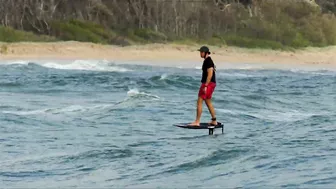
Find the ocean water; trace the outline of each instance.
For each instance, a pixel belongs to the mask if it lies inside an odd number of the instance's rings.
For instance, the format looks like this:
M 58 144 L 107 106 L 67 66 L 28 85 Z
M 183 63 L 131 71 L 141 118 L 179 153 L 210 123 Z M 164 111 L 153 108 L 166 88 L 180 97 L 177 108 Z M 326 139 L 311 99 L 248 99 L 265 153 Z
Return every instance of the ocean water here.
M 4 61 L 0 63 L 0 186 L 7 188 L 174 188 L 336 188 L 336 71 L 328 70 L 272 69 L 256 69 L 249 67 L 217 69 L 217 85 L 213 99 L 218 121 L 224 123 L 224 135 L 219 128 L 212 137 L 207 130 L 192 130 L 173 127 L 173 123 L 192 122 L 195 118 L 197 94 L 200 83 L 201 72 L 200 68 L 162 67 L 116 63 L 104 61 L 71 61 L 66 63 L 55 60 L 40 62 L 16 61 Z M 205 104 L 203 104 L 202 122 L 210 122 L 210 115 Z

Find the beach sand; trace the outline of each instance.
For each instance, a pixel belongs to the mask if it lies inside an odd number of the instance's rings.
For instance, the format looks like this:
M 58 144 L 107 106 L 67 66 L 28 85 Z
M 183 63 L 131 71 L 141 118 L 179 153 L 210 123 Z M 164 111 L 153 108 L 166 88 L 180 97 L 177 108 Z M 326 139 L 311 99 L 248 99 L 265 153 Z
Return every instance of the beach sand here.
M 202 61 L 197 50 L 201 46 L 191 45 L 167 44 L 154 44 L 122 47 L 118 46 L 96 44 L 70 41 L 70 42 L 35 43 L 31 42 L 9 43 L 0 43 L 0 60 L 16 60 L 59 59 L 88 59 L 129 62 L 136 61 L 149 65 L 157 65 L 159 61 L 161 66 L 172 66 L 189 67 L 200 66 Z M 290 68 L 293 67 L 314 67 L 322 69 L 336 68 L 336 46 L 332 47 L 318 48 L 307 48 L 303 50 L 298 50 L 294 52 L 290 51 L 282 51 L 255 49 L 249 49 L 233 47 L 222 47 L 208 46 L 212 52 L 211 55 L 217 67 L 221 68 L 227 65 L 233 65 L 237 63 L 251 65 L 262 65 L 269 68 L 280 67 Z

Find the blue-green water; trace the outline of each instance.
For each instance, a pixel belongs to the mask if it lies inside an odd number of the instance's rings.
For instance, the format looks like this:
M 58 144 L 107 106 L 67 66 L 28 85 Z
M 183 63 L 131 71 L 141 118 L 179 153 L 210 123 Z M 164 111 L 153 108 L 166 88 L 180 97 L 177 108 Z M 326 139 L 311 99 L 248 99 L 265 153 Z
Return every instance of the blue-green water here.
M 174 123 L 194 121 L 195 115 L 195 108 L 201 73 L 200 69 L 172 68 L 120 64 L 77 61 L 67 64 L 52 61 L 55 63 L 0 63 L 0 182 L 2 187 L 11 188 L 70 188 L 74 187 L 107 188 L 260 188 L 335 188 L 336 184 L 336 72 L 324 70 L 304 71 L 261 69 L 217 69 L 217 85 L 213 100 L 218 120 L 225 124 L 224 136 L 218 128 L 213 136 L 209 136 L 207 130 L 191 130 L 172 127 Z M 210 116 L 204 103 L 202 118 L 202 122 L 210 122 Z

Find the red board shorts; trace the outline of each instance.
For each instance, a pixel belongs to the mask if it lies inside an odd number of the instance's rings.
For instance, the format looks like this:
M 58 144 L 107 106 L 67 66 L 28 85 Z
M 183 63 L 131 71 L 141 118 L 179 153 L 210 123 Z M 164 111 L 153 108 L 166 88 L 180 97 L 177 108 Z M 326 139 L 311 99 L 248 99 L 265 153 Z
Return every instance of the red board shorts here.
M 210 82 L 207 87 L 206 93 L 205 91 L 204 93 L 205 83 L 202 83 L 199 90 L 198 96 L 202 98 L 203 100 L 207 99 L 211 99 L 216 86 L 216 83 L 212 82 Z

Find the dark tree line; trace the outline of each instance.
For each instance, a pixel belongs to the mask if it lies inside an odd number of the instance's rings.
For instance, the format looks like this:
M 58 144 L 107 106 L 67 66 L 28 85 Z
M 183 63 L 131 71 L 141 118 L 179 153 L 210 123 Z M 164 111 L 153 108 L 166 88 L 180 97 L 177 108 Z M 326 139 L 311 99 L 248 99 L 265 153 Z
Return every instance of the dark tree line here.
M 278 3 L 285 2 L 295 4 L 299 2 L 304 3 L 310 2 L 312 0 L 297 0 L 293 1 L 285 0 L 0 0 L 0 24 L 6 26 L 10 26 L 17 29 L 32 31 L 37 33 L 50 34 L 52 21 L 62 21 L 70 19 L 76 19 L 95 22 L 112 29 L 125 30 L 130 28 L 135 29 L 140 29 L 145 28 L 171 35 L 182 37 L 187 36 L 197 36 L 199 37 L 212 35 L 218 33 L 236 32 L 242 27 L 248 27 L 247 21 L 252 17 L 257 17 L 261 19 L 269 17 L 265 12 L 274 11 L 267 14 L 276 14 L 277 10 L 271 10 L 261 9 L 264 5 L 274 1 Z M 316 3 L 322 6 L 322 10 L 326 12 L 331 11 L 336 11 L 336 0 L 316 0 Z M 274 9 L 279 8 L 274 5 Z M 269 4 L 268 8 L 273 7 Z

